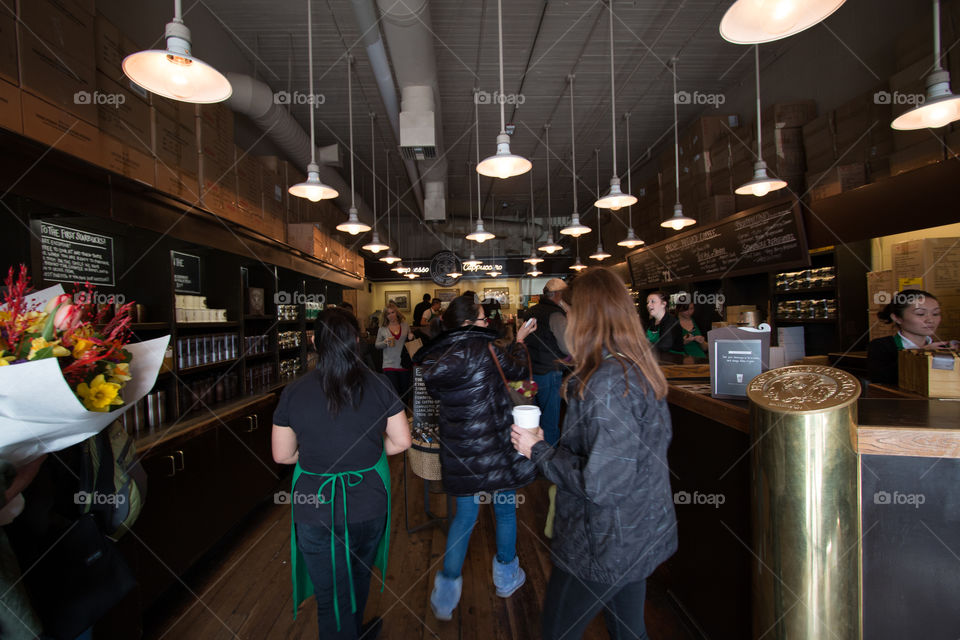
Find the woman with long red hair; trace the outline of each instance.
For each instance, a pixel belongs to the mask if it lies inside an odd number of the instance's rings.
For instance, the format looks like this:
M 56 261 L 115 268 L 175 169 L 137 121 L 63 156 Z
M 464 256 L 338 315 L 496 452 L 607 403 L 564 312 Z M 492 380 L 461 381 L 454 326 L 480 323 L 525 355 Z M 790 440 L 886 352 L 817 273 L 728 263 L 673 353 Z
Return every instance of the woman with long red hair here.
M 552 551 L 553 567 L 543 607 L 542 634 L 544 640 L 581 637 L 592 619 L 603 610 L 611 638 L 647 638 L 643 616 L 646 578 L 677 549 L 676 520 L 667 464 L 667 451 L 672 431 L 666 399 L 667 384 L 625 285 L 611 271 L 597 266 L 576 277 L 571 287 L 571 303 L 565 337 L 575 367 L 561 390 L 568 403 L 562 438 L 554 448 L 543 440 L 542 429 L 527 430 L 513 425 L 512 440 L 516 449 L 535 463 L 541 473 L 558 487 Z

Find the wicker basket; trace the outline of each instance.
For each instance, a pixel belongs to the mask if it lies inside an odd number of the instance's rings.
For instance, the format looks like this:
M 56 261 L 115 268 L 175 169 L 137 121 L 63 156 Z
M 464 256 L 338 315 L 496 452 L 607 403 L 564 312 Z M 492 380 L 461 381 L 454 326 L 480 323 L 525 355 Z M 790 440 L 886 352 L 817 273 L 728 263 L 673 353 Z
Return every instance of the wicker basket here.
M 439 443 L 427 443 L 417 440 L 413 440 L 411 447 L 407 451 L 407 456 L 412 472 L 416 475 L 426 480 L 441 480 L 441 469 L 439 453 L 440 449 Z

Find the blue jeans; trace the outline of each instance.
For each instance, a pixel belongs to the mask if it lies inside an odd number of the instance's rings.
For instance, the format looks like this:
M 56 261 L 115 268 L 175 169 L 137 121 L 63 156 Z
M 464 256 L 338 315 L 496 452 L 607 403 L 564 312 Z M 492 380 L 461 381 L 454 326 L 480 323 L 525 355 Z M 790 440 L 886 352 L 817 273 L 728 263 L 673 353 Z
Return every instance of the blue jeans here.
M 644 620 L 644 609 L 646 580 L 612 585 L 582 580 L 554 565 L 547 587 L 542 615 L 542 636 L 543 640 L 580 639 L 594 617 L 602 610 L 611 640 L 648 640 Z
M 540 423 L 544 433 L 544 438 L 551 446 L 555 446 L 559 440 L 560 435 L 559 424 L 559 418 L 561 405 L 560 388 L 562 380 L 562 375 L 560 371 L 553 371 L 545 374 L 533 375 L 534 380 L 538 386 L 536 397 L 537 404 L 541 410 Z
M 378 546 L 386 525 L 386 517 L 349 523 L 349 533 L 353 582 L 357 613 L 351 614 L 350 593 L 343 537 L 344 531 L 342 523 L 335 526 L 336 539 L 336 586 L 340 615 L 340 629 L 338 633 L 333 603 L 334 582 L 331 564 L 331 536 L 329 527 L 296 523 L 297 544 L 303 555 L 316 595 L 319 637 L 341 640 L 354 640 L 358 637 L 369 592 L 372 569 Z
M 471 534 L 477 519 L 480 503 L 492 501 L 496 520 L 497 559 L 504 564 L 512 562 L 516 555 L 516 492 L 511 490 L 488 494 L 482 493 L 469 496 L 457 496 L 456 501 L 456 512 L 449 526 L 442 575 L 453 580 L 460 577 L 465 559 Z

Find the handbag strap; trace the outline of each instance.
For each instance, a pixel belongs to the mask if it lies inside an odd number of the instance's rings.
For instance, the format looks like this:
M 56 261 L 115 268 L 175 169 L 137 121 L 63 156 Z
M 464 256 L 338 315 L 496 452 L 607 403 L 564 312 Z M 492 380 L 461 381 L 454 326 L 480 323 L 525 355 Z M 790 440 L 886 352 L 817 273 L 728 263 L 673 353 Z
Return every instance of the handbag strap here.
M 492 342 L 488 344 L 488 349 L 496 366 L 501 378 L 506 386 L 509 388 L 509 383 L 499 362 Z M 532 367 L 532 363 L 528 348 L 522 343 L 518 343 L 522 346 L 526 356 L 530 378 L 531 383 L 533 380 Z

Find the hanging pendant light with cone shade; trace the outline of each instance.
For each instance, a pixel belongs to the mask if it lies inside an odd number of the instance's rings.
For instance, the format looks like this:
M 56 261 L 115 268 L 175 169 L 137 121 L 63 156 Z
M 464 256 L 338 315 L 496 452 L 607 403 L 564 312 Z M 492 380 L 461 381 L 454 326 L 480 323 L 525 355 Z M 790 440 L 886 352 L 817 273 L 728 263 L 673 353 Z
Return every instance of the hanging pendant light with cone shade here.
M 470 258 L 462 263 L 465 269 L 475 269 L 481 265 L 483 261 L 476 259 L 474 252 L 471 251 Z
M 351 205 L 348 212 L 348 220 L 335 226 L 337 230 L 351 235 L 355 235 L 371 230 L 370 226 L 358 220 L 358 212 L 355 205 L 354 158 L 353 128 L 352 109 L 352 71 L 353 57 L 348 55 L 347 59 L 348 65 L 347 71 L 348 79 L 348 103 L 349 125 L 350 164 L 351 186 Z
M 376 227 L 376 178 L 375 159 L 376 151 L 374 122 L 375 114 L 370 112 L 371 126 L 371 171 L 373 180 L 372 193 L 372 207 L 375 215 L 373 232 L 371 241 L 361 247 L 363 249 L 376 254 L 381 251 L 388 250 L 390 247 L 380 241 Z
M 533 175 L 531 170 L 530 175 L 530 214 L 531 236 L 531 255 L 522 261 L 534 266 L 543 261 L 544 259 L 539 257 L 536 252 L 535 231 L 534 198 L 533 187 Z
M 484 229 L 482 218 L 482 211 L 480 203 L 480 177 L 481 173 L 478 168 L 477 175 L 478 222 L 474 230 L 466 236 L 466 239 L 480 244 L 497 236 Z M 479 121 L 477 100 L 474 100 L 475 110 L 476 144 L 476 156 L 479 168 Z
M 405 273 L 405 275 L 408 279 L 415 279 L 419 278 L 419 274 L 411 272 Z
M 221 102 L 232 96 L 232 86 L 225 76 L 215 69 L 192 55 L 191 33 L 182 20 L 181 0 L 174 0 L 174 18 L 165 27 L 166 49 L 141 51 L 125 57 L 122 63 L 123 72 L 136 84 L 151 92 L 166 98 L 183 102 L 205 104 Z
M 400 274 L 404 274 L 410 272 L 410 268 L 402 265 L 402 263 L 397 263 L 391 270 Z
M 636 236 L 632 224 L 632 206 L 628 206 L 628 232 L 626 237 L 618 242 L 617 245 L 631 249 L 644 244 L 644 241 Z M 630 114 L 629 112 L 623 115 L 626 123 L 627 153 L 628 168 L 627 172 L 628 190 L 632 191 L 631 184 L 631 173 L 632 165 L 630 149 L 630 126 L 629 124 Z
M 771 177 L 767 173 L 767 166 L 762 157 L 762 138 L 761 105 L 759 82 L 759 45 L 755 45 L 755 60 L 757 97 L 756 101 L 757 107 L 757 161 L 754 166 L 754 177 L 749 181 L 738 187 L 734 192 L 738 195 L 752 195 L 760 197 L 764 196 L 771 192 L 787 187 L 786 181 Z
M 892 128 L 898 130 L 914 130 L 926 128 L 938 128 L 960 119 L 960 96 L 951 93 L 949 72 L 943 69 L 941 61 L 940 8 L 940 0 L 933 0 L 934 37 L 934 70 L 926 77 L 926 94 L 923 102 L 897 117 L 891 124 Z
M 679 230 L 697 223 L 694 219 L 685 215 L 680 201 L 679 188 L 679 154 L 677 100 L 674 98 L 673 102 L 674 120 L 675 158 L 675 175 L 676 201 L 672 217 L 665 221 L 661 222 L 661 227 Z M 673 58 L 673 97 L 677 95 L 676 85 L 677 79 L 676 69 L 677 63 L 677 59 Z
M 569 74 L 568 79 L 570 87 L 571 129 L 571 168 L 573 184 L 573 211 L 570 224 L 560 230 L 560 234 L 567 235 L 577 238 L 583 235 L 591 232 L 590 227 L 582 224 L 579 218 L 577 198 L 577 186 L 575 142 L 574 105 L 574 97 L 573 93 L 574 85 L 574 76 Z
M 604 250 L 602 244 L 602 237 L 600 221 L 600 210 L 598 207 L 597 212 L 598 240 L 597 247 L 595 252 L 589 256 L 590 258 L 598 261 L 602 261 L 612 256 Z M 596 189 L 599 197 L 599 148 L 595 148 L 596 164 Z
M 613 157 L 613 176 L 610 181 L 610 187 L 608 193 L 597 199 L 594 206 L 616 211 L 625 206 L 631 206 L 637 202 L 637 198 L 630 194 L 621 192 L 620 182 L 617 172 L 616 139 L 615 95 L 613 21 L 613 0 L 608 0 L 609 24 L 610 60 L 611 118 L 612 128 L 611 132 Z
M 725 40 L 737 44 L 756 44 L 774 41 L 794 35 L 821 22 L 831 15 L 844 4 L 845 0 L 737 0 L 726 12 L 721 21 L 719 29 L 721 35 Z
M 549 165 L 550 157 L 549 130 L 551 125 L 548 123 L 544 125 L 545 135 L 545 146 L 547 157 L 547 169 L 546 173 L 547 181 L 548 236 L 546 242 L 537 248 L 542 251 L 550 255 L 557 251 L 562 250 L 563 247 L 554 241 L 553 230 L 551 187 L 551 182 Z
M 532 277 L 536 277 L 541 276 L 543 272 L 539 270 L 536 266 L 532 266 L 526 273 L 526 275 Z
M 479 174 L 489 177 L 504 179 L 523 174 L 532 169 L 532 163 L 524 157 L 513 154 L 510 150 L 510 137 L 506 132 L 504 105 L 503 51 L 502 16 L 502 0 L 498 0 L 499 77 L 500 91 L 498 98 L 500 109 L 500 132 L 497 138 L 497 150 L 495 154 L 478 163 L 476 169 Z M 473 102 L 477 103 L 476 94 Z
M 293 196 L 306 199 L 312 202 L 317 202 L 321 200 L 335 198 L 340 194 L 337 190 L 321 182 L 319 178 L 319 167 L 316 162 L 314 111 L 315 105 L 310 105 L 309 119 L 310 123 L 310 138 L 311 160 L 307 167 L 307 180 L 289 187 L 288 192 Z M 310 95 L 314 96 L 313 73 L 312 28 L 312 21 L 311 0 L 308 0 L 308 66 Z
M 391 207 L 389 202 L 390 198 L 389 179 L 389 155 L 388 153 L 387 168 L 388 176 L 386 181 L 387 191 L 387 199 L 388 203 L 387 210 L 388 234 L 391 238 L 390 215 L 390 211 Z M 402 259 L 395 255 L 392 248 L 388 248 L 387 254 L 379 259 L 380 261 L 388 264 L 399 263 Z M 398 178 L 396 190 L 399 191 L 399 180 Z
M 576 244 L 576 256 L 575 263 L 571 264 L 569 268 L 577 272 L 587 268 L 587 266 L 583 264 L 580 259 L 579 248 L 579 239 L 577 239 Z

